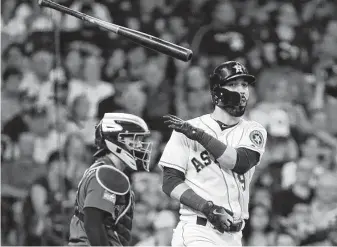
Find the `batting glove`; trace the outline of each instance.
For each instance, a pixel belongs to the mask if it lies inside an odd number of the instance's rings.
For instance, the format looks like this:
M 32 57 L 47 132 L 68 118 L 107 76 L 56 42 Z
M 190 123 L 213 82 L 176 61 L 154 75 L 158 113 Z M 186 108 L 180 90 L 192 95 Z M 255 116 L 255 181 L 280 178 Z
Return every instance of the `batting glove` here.
M 207 218 L 209 222 L 213 225 L 215 229 L 222 233 L 229 230 L 230 227 L 233 222 L 233 213 L 229 210 L 219 206 L 215 205 L 212 201 L 208 201 L 207 203 L 203 205 L 201 211 Z
M 167 120 L 164 121 L 164 123 L 168 125 L 168 127 L 179 132 L 183 134 L 187 137 L 192 140 L 198 140 L 200 139 L 202 134 L 203 134 L 203 130 L 195 127 L 186 121 L 183 120 L 173 115 L 169 114 L 162 117 Z

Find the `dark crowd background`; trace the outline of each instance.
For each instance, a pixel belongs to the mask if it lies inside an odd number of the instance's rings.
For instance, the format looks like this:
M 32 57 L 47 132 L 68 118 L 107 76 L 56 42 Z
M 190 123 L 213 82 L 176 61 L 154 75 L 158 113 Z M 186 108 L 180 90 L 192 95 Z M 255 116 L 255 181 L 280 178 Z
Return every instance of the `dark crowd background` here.
M 257 84 L 252 88 L 245 118 L 257 121 L 266 127 L 268 134 L 265 154 L 255 173 L 251 186 L 250 218 L 244 231 L 244 245 L 337 245 L 336 213 L 337 199 L 337 102 L 336 98 L 337 80 L 337 3 L 333 0 L 299 0 L 295 1 L 255 0 L 220 1 L 210 0 L 54 0 L 64 5 L 104 20 L 148 33 L 192 49 L 194 53 L 193 60 L 187 63 L 145 49 L 114 34 L 105 32 L 92 25 L 49 9 L 40 9 L 34 0 L 2 0 L 1 5 L 1 49 L 2 53 L 1 118 L 1 245 L 64 245 L 67 240 L 69 219 L 72 215 L 77 184 L 85 169 L 92 164 L 94 148 L 94 126 L 105 112 L 129 112 L 144 118 L 152 130 L 151 138 L 154 143 L 151 173 L 141 172 L 130 174 L 137 197 L 134 222 L 132 245 L 170 245 L 172 230 L 177 223 L 179 205 L 161 192 L 161 172 L 156 164 L 171 133 L 163 126 L 162 116 L 170 112 L 186 120 L 212 111 L 207 76 L 216 65 L 229 59 L 240 61 L 257 77 Z

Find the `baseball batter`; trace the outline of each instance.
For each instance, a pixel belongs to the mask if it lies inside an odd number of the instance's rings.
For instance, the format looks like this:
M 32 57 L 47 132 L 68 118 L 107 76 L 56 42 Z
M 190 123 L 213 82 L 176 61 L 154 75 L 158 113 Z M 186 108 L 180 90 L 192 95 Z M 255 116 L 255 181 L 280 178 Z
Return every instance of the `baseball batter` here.
M 99 149 L 95 155 L 97 159 L 95 163 L 85 172 L 78 186 L 75 207 L 75 214 L 72 219 L 70 225 L 70 232 L 69 245 L 86 246 L 126 246 L 130 244 L 133 213 L 134 199 L 133 193 L 130 188 L 130 183 L 128 178 L 124 173 L 126 168 L 130 168 L 134 170 L 144 170 L 149 171 L 149 166 L 151 147 L 151 143 L 141 141 L 144 137 L 150 134 L 148 127 L 143 119 L 131 114 L 115 113 L 105 113 L 104 117 L 96 127 L 95 136 L 96 144 Z
M 164 116 L 166 124 L 174 130 L 169 141 L 166 146 L 159 163 L 163 170 L 163 191 L 168 195 L 180 201 L 181 205 L 180 212 L 180 221 L 174 231 L 172 242 L 172 246 L 193 246 L 220 245 L 224 246 L 233 245 L 240 246 L 245 219 L 248 219 L 249 187 L 255 168 L 259 163 L 264 152 L 267 135 L 266 130 L 258 122 L 244 120 L 243 116 L 249 97 L 249 85 L 255 82 L 254 76 L 250 75 L 243 65 L 233 60 L 222 64 L 215 68 L 210 78 L 210 84 L 212 99 L 215 108 L 212 113 L 188 121 L 184 121 L 172 115 Z

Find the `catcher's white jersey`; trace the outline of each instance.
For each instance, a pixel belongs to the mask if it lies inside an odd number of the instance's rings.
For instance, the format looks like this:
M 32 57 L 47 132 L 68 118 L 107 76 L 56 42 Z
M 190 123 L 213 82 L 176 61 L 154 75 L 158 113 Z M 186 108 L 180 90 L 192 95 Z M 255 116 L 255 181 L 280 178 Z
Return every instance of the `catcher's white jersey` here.
M 254 167 L 242 175 L 237 174 L 231 170 L 222 170 L 219 165 L 212 160 L 209 154 L 202 145 L 195 141 L 191 140 L 181 133 L 174 131 L 169 141 L 166 146 L 159 163 L 162 166 L 173 168 L 183 172 L 186 178 L 185 182 L 200 196 L 207 200 L 213 201 L 216 205 L 225 207 L 233 212 L 235 221 L 248 218 L 249 189 L 249 185 L 256 167 Z M 218 139 L 227 145 L 235 148 L 244 147 L 260 153 L 260 160 L 264 152 L 267 134 L 264 127 L 257 122 L 241 119 L 238 124 L 232 127 L 222 130 L 217 122 L 208 114 L 188 121 L 194 126 L 202 129 L 209 134 Z M 181 204 L 180 212 L 182 220 L 187 217 L 196 215 L 203 216 L 203 215 Z

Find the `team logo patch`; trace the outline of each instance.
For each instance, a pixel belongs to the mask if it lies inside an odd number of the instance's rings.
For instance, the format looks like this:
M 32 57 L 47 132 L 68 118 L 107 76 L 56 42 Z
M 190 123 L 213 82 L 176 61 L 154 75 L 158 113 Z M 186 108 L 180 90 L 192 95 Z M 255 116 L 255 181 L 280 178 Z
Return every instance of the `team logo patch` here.
M 263 147 L 262 146 L 264 142 L 263 136 L 261 132 L 257 130 L 255 130 L 251 132 L 249 136 L 251 141 L 252 141 L 252 143 L 259 147 Z
M 111 193 L 106 190 L 105 190 L 103 194 L 103 199 L 107 200 L 113 203 L 117 202 L 116 201 L 116 195 Z
M 240 64 L 236 64 L 236 65 L 232 67 L 236 70 L 236 73 L 243 73 L 243 69 L 241 65 Z

